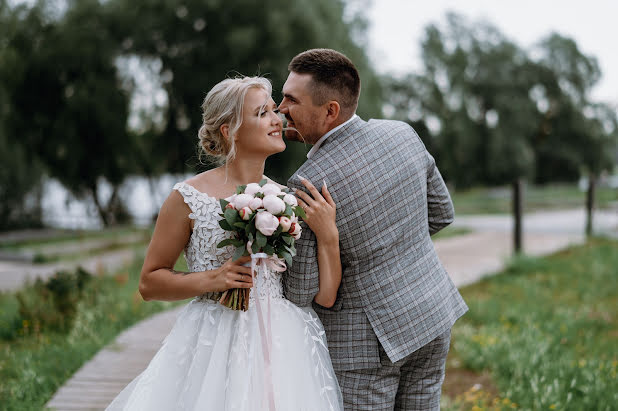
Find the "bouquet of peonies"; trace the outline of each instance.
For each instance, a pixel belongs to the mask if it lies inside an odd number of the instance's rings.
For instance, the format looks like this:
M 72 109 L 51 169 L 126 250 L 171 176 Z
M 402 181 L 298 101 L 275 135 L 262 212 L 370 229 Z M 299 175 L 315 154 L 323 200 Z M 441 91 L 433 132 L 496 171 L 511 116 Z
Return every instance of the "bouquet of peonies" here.
M 300 237 L 301 232 L 298 217 L 305 217 L 304 211 L 298 204 L 294 195 L 290 194 L 287 188 L 281 189 L 276 185 L 263 180 L 259 183 L 253 183 L 237 187 L 236 194 L 229 198 L 220 200 L 221 210 L 219 225 L 225 230 L 233 233 L 232 237 L 220 242 L 217 247 L 235 246 L 233 260 L 252 254 L 264 253 L 282 265 L 284 261 L 288 266 L 292 264 L 292 258 L 296 252 L 293 242 Z M 220 300 L 222 304 L 232 309 L 247 311 L 249 299 L 249 289 L 231 289 L 224 292 Z

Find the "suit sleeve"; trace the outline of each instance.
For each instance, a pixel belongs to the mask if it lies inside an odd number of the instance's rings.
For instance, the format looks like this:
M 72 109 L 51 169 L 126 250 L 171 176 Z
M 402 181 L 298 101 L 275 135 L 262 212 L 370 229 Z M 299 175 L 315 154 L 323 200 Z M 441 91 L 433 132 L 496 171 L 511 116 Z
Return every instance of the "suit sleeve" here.
M 428 213 L 429 231 L 431 236 L 436 233 L 453 222 L 454 216 L 454 208 L 446 185 L 436 165 L 434 158 L 427 151 L 427 197 Z
M 313 300 L 319 289 L 319 269 L 317 255 L 317 244 L 315 234 L 308 228 L 306 224 L 301 223 L 302 231 L 301 236 L 295 243 L 297 254 L 293 259 L 293 263 L 283 275 L 283 281 L 284 291 L 286 298 L 301 307 L 311 306 Z

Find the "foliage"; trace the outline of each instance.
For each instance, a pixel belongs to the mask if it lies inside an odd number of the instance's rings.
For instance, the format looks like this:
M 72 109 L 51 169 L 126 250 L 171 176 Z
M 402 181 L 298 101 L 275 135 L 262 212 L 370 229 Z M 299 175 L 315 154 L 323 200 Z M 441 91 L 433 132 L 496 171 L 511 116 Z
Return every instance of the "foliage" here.
M 165 171 L 177 172 L 200 168 L 196 154 L 196 133 L 201 123 L 200 103 L 209 89 L 224 78 L 237 75 L 265 75 L 272 80 L 275 101 L 280 99 L 279 93 L 287 75 L 287 64 L 294 55 L 305 49 L 315 47 L 332 47 L 347 53 L 358 65 L 363 77 L 364 94 L 359 111 L 366 116 L 380 113 L 379 86 L 362 48 L 351 40 L 351 33 L 358 21 L 347 24 L 343 19 L 344 1 L 321 0 L 309 2 L 268 0 L 260 3 L 244 0 L 227 1 L 171 0 L 163 1 L 141 0 L 128 3 L 120 0 L 111 0 L 107 5 L 111 27 L 118 44 L 122 44 L 121 55 L 127 58 L 134 56 L 143 62 L 154 61 L 157 68 L 154 76 L 158 77 L 167 97 L 161 124 L 149 124 L 144 133 L 148 139 L 143 146 L 146 155 L 159 159 L 158 167 L 152 167 L 147 173 Z M 266 173 L 280 181 L 285 181 L 291 170 L 290 164 L 297 163 L 304 153 L 298 146 L 292 146 L 289 150 L 269 160 Z
M 500 397 L 516 404 L 516 409 L 610 410 L 618 399 L 617 371 L 618 367 L 615 332 L 617 324 L 615 314 L 618 287 L 615 268 L 618 264 L 618 241 L 596 239 L 583 246 L 571 249 L 546 259 L 522 258 L 517 260 L 503 273 L 461 291 L 471 310 L 453 328 L 452 356 L 459 359 L 463 367 L 476 371 L 489 370 L 500 392 Z M 502 409 L 507 407 L 491 407 L 492 402 L 477 393 L 472 403 L 460 397 L 459 402 L 468 407 L 484 405 L 489 409 Z
M 0 168 L 0 230 L 15 229 L 25 227 L 36 227 L 41 226 L 41 216 L 40 202 L 42 166 L 37 162 L 28 161 L 28 147 L 15 143 L 16 138 L 12 137 L 8 129 L 7 124 L 11 115 L 11 106 L 10 85 L 4 81 L 0 81 L 0 164 L 3 164 Z M 6 39 L 11 38 L 18 29 L 18 18 L 15 12 L 10 9 L 5 1 L 0 1 L 0 62 L 0 79 L 6 79 L 12 69 L 12 62 L 16 59 L 15 52 L 7 43 Z
M 525 51 L 508 39 L 495 27 L 484 21 L 469 21 L 459 15 L 449 14 L 445 25 L 432 24 L 426 27 L 422 46 L 424 67 L 421 72 L 398 79 L 386 80 L 393 117 L 427 127 L 428 132 L 423 138 L 433 150 L 445 178 L 459 189 L 477 185 L 497 185 L 509 183 L 520 177 L 534 178 L 536 182 L 574 181 L 585 171 L 596 173 L 611 169 L 615 160 L 613 156 L 617 141 L 616 112 L 606 104 L 590 102 L 590 90 L 602 75 L 595 59 L 582 53 L 572 39 L 553 34 L 544 39 L 533 50 Z
M 100 1 L 88 0 L 59 3 L 53 0 L 39 0 L 33 4 L 20 3 L 12 6 L 3 0 L 0 4 L 0 59 L 0 146 L 2 163 L 10 165 L 0 174 L 0 194 L 10 200 L 0 204 L 1 221 L 15 220 L 27 199 L 28 187 L 36 187 L 43 172 L 57 179 L 77 197 L 93 200 L 104 225 L 120 223 L 127 217 L 118 188 L 129 174 L 141 174 L 151 177 L 170 172 L 198 171 L 211 165 L 201 163 L 197 155 L 197 131 L 201 122 L 199 107 L 206 92 L 216 83 L 228 76 L 262 74 L 273 80 L 275 101 L 287 75 L 287 64 L 294 55 L 309 47 L 331 47 L 343 51 L 358 65 L 364 82 L 359 115 L 379 117 L 381 104 L 380 86 L 361 44 L 365 21 L 357 0 L 356 12 L 346 16 L 344 0 L 286 1 L 268 0 L 260 3 L 244 0 L 225 1 L 173 0 Z M 302 163 L 306 147 L 291 143 L 287 151 L 268 159 L 267 173 L 282 183 Z M 112 186 L 112 194 L 106 199 L 99 189 L 104 180 Z
M 33 327 L 33 323 L 24 321 L 20 318 L 18 297 L 13 293 L 0 293 L 0 403 L 4 410 L 39 410 L 71 375 L 99 350 L 111 341 L 120 332 L 138 321 L 164 309 L 171 307 L 175 304 L 160 302 L 152 302 L 144 303 L 137 290 L 141 261 L 138 257 L 137 263 L 130 267 L 128 271 L 121 271 L 112 276 L 95 276 L 82 286 L 82 294 L 75 306 L 75 315 L 71 328 L 60 332 L 49 329 Z M 20 292 L 34 302 L 38 292 L 31 286 Z M 37 309 L 40 313 L 44 308 L 56 309 L 40 299 Z

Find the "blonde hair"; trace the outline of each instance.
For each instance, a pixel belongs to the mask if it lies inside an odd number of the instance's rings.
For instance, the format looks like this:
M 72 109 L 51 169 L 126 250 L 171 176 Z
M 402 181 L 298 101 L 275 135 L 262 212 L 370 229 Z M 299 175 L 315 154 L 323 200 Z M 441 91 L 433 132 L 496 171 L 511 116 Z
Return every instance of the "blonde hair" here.
M 227 163 L 234 159 L 236 152 L 234 138 L 242 123 L 243 115 L 243 108 L 245 97 L 249 89 L 256 88 L 262 89 L 267 92 L 270 97 L 272 93 L 272 85 L 269 80 L 263 77 L 242 77 L 226 79 L 215 85 L 207 94 L 202 104 L 202 125 L 198 131 L 199 146 L 203 152 L 221 164 Z M 228 139 L 221 132 L 221 127 L 224 123 L 229 125 Z

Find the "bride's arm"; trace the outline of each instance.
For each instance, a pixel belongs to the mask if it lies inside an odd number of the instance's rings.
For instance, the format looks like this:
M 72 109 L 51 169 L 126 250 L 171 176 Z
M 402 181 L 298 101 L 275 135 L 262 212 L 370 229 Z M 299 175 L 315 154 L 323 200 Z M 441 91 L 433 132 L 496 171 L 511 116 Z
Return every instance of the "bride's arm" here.
M 146 254 L 140 277 L 139 290 L 144 300 L 160 300 L 169 301 L 186 299 L 201 295 L 207 292 L 222 291 L 231 288 L 250 288 L 252 284 L 250 268 L 242 266 L 244 262 L 249 261 L 248 257 L 234 262 L 230 260 L 217 269 L 198 272 L 180 272 L 173 269 L 175 263 L 190 237 L 191 233 L 191 221 L 188 217 L 190 210 L 178 191 L 173 191 L 165 201 L 160 210 L 153 235 Z
M 299 190 L 296 191 L 300 204 L 307 216 L 304 220 L 315 235 L 317 240 L 317 253 L 319 269 L 319 290 L 314 299 L 317 304 L 327 308 L 332 307 L 336 301 L 338 289 L 341 283 L 342 273 L 339 244 L 339 233 L 335 223 L 336 211 L 336 206 L 325 184 L 322 188 L 322 195 L 307 179 L 301 179 L 302 183 L 307 187 L 312 196 Z

